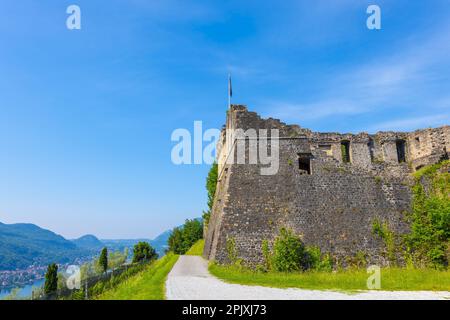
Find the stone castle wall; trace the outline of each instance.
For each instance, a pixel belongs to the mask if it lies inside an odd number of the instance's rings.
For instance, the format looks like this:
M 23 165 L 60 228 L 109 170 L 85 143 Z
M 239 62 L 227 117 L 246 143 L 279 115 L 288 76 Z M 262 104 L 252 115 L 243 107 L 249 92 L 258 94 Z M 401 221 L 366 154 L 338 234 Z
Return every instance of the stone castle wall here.
M 372 234 L 372 224 L 375 218 L 387 222 L 394 232 L 403 233 L 409 229 L 404 219 L 404 212 L 410 209 L 411 197 L 410 186 L 412 182 L 409 174 L 421 166 L 437 162 L 448 155 L 450 148 L 450 131 L 448 126 L 435 129 L 420 130 L 412 133 L 382 132 L 372 135 L 365 133 L 356 134 L 318 133 L 292 125 L 287 125 L 275 119 L 261 119 L 255 112 L 248 112 L 245 106 L 232 106 L 218 146 L 219 178 L 213 209 L 206 237 L 204 257 L 226 264 L 228 257 L 225 243 L 229 237 L 234 239 L 239 258 L 253 265 L 262 262 L 261 244 L 263 240 L 273 241 L 281 227 L 286 227 L 301 235 L 305 244 L 319 246 L 323 252 L 330 252 L 336 260 L 341 261 L 360 252 L 366 253 L 370 263 L 385 264 L 382 241 Z M 261 164 L 229 164 L 225 161 L 236 151 L 238 137 L 233 136 L 233 129 L 279 129 L 279 169 L 276 175 L 260 175 Z M 309 159 L 309 173 L 300 164 L 305 157 Z M 348 152 L 348 159 L 341 153 Z M 248 142 L 245 149 L 248 155 Z M 347 151 L 343 145 L 347 143 Z

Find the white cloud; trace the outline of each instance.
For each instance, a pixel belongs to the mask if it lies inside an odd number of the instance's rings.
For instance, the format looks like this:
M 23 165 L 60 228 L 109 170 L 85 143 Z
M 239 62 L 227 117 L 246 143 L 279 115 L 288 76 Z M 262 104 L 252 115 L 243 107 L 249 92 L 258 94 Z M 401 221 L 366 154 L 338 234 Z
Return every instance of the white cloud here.
M 450 113 L 448 114 L 442 114 L 427 116 L 421 116 L 403 119 L 397 119 L 395 120 L 382 122 L 374 125 L 370 128 L 370 132 L 395 130 L 393 131 L 410 131 L 422 128 L 443 126 L 450 123 Z
M 327 89 L 314 100 L 307 103 L 299 101 L 283 101 L 267 103 L 263 106 L 266 114 L 272 114 L 285 120 L 311 120 L 330 119 L 335 116 L 346 115 L 368 114 L 386 109 L 393 114 L 405 111 L 416 111 L 420 109 L 428 114 L 435 109 L 444 109 L 450 107 L 450 100 L 447 92 L 441 90 L 450 79 L 445 71 L 450 67 L 450 32 L 442 32 L 450 29 L 450 25 L 446 25 L 435 30 L 435 36 L 430 38 L 426 34 L 421 36 L 427 41 L 420 42 L 418 37 L 399 43 L 395 54 L 387 53 L 350 70 L 339 70 L 327 78 Z M 416 123 L 426 126 L 436 123 L 441 123 L 439 119 L 449 119 L 442 115 L 438 118 L 433 116 L 383 123 L 382 127 L 386 130 L 390 126 L 400 128 L 411 128 Z
M 273 103 L 266 109 L 270 110 L 268 115 L 275 117 L 285 119 L 305 121 L 310 120 L 315 120 L 332 116 L 336 114 L 345 115 L 354 115 L 363 113 L 367 111 L 360 106 L 351 102 L 343 100 L 328 100 L 326 101 L 322 101 L 315 103 L 299 104 L 277 103 Z

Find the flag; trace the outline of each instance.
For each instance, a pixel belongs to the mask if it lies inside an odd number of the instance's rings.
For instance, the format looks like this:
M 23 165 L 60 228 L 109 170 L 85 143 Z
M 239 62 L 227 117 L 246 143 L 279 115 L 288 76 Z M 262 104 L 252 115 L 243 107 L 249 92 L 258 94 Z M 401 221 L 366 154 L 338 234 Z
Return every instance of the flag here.
M 231 77 L 229 74 L 229 97 L 232 97 L 232 86 Z

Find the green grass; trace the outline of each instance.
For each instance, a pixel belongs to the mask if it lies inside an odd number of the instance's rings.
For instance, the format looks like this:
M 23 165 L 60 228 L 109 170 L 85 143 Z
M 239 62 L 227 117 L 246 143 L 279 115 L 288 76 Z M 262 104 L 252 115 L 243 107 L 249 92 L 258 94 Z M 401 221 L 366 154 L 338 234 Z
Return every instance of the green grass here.
M 190 255 L 201 256 L 203 253 L 204 243 L 204 239 L 199 239 L 186 253 L 186 255 Z
M 169 252 L 167 255 L 149 265 L 145 270 L 125 281 L 112 290 L 107 291 L 100 295 L 97 299 L 102 300 L 161 300 L 165 299 L 165 282 L 168 274 L 177 260 L 179 256 Z
M 210 264 L 209 271 L 217 277 L 231 283 L 254 285 L 283 288 L 297 288 L 327 290 L 352 291 L 359 290 L 367 290 L 367 280 L 370 275 L 364 269 L 340 271 L 334 273 L 324 272 L 284 273 L 269 272 L 269 273 L 258 272 L 234 266 L 223 266 L 215 264 Z M 398 290 L 400 291 L 409 290 L 414 291 L 419 290 L 450 291 L 450 270 L 441 271 L 430 269 L 389 268 L 385 268 L 381 270 L 381 290 L 394 291 Z

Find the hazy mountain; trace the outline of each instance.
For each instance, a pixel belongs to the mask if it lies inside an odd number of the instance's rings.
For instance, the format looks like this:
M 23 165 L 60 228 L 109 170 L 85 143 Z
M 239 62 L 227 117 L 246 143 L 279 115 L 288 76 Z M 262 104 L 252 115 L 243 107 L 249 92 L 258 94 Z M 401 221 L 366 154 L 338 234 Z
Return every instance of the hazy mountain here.
M 159 256 L 163 256 L 167 247 L 167 242 L 169 237 L 171 233 L 171 230 L 167 230 L 162 233 L 152 240 L 143 238 L 137 239 L 101 239 L 101 242 L 110 250 L 116 251 L 117 250 L 122 251 L 127 247 L 132 255 L 133 246 L 139 242 L 147 242 L 154 247 Z
M 99 240 L 96 236 L 92 235 L 85 235 L 81 237 L 80 238 L 71 240 L 77 247 L 86 249 L 91 250 L 98 251 L 102 249 L 105 245 L 104 243 Z
M 164 255 L 166 250 L 167 248 L 168 250 L 168 240 L 173 230 L 172 228 L 171 230 L 167 230 L 162 233 L 156 237 L 152 240 L 150 240 L 150 244 L 153 246 L 160 256 Z M 202 218 L 201 217 L 193 219 L 201 222 Z M 178 228 L 182 227 L 182 225 L 181 224 Z
M 74 259 L 85 254 L 85 250 L 78 247 L 72 242 L 53 232 L 39 227 L 33 224 L 27 224 L 23 223 L 15 224 L 6 224 L 0 223 L 0 270 L 9 270 L 19 268 L 25 268 L 33 264 L 47 264 L 53 262 L 63 263 L 72 261 Z
M 164 255 L 167 248 L 167 242 L 172 230 L 165 231 L 152 240 L 148 239 L 105 239 L 99 240 L 95 235 L 85 235 L 77 239 L 69 240 L 51 231 L 41 228 L 36 225 L 23 223 L 15 224 L 6 224 L 0 223 L 0 270 L 5 270 L 22 269 L 34 264 L 45 265 L 53 262 L 58 263 L 65 263 L 74 261 L 77 258 L 87 257 L 99 252 L 105 245 L 111 251 L 123 250 L 127 247 L 131 255 L 134 245 L 140 241 L 149 242 L 155 249 L 160 256 Z
M 165 253 L 165 251 L 168 247 L 168 240 L 172 231 L 173 230 L 168 230 L 155 237 L 152 241 L 151 239 L 150 243 L 155 249 L 159 255 L 160 256 L 164 255 Z
M 111 251 L 122 251 L 126 248 L 133 250 L 132 249 L 134 245 L 141 241 L 148 242 L 152 241 L 148 239 L 101 239 L 100 241 Z

